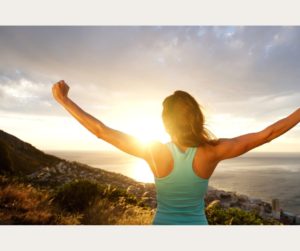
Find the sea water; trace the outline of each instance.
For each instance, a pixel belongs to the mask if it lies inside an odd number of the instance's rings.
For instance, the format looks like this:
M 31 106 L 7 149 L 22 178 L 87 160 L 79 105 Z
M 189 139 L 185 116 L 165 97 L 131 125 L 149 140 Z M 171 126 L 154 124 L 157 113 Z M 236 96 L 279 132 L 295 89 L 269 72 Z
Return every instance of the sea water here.
M 270 202 L 274 198 L 280 199 L 280 207 L 286 210 L 300 215 L 300 153 L 272 153 L 250 152 L 237 158 L 225 160 L 218 165 L 209 181 L 209 186 L 228 191 L 233 191 Z M 154 182 L 153 176 L 145 161 L 121 152 L 97 151 L 52 151 L 47 153 L 72 161 L 76 161 L 100 168 L 110 171 L 120 173 L 142 182 Z

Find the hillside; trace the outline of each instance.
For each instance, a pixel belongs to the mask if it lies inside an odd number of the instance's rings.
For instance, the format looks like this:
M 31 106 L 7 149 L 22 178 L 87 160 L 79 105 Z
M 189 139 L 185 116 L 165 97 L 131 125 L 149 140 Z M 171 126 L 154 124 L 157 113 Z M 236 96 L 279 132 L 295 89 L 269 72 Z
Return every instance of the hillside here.
M 30 144 L 23 141 L 12 135 L 0 130 L 0 174 L 12 176 L 16 176 L 20 178 L 25 179 L 32 184 L 53 189 L 75 180 L 89 180 L 101 184 L 114 186 L 129 192 L 140 198 L 146 195 L 150 198 L 147 202 L 148 205 L 154 208 L 156 206 L 155 191 L 154 184 L 138 182 L 128 177 L 121 174 L 106 171 L 98 168 L 94 168 L 84 164 L 76 162 L 71 162 L 43 152 L 39 150 Z
M 154 184 L 138 182 L 126 176 L 96 168 L 80 163 L 67 161 L 58 157 L 46 154 L 27 143 L 7 133 L 0 131 L 0 171 L 2 182 L 2 198 L 0 202 L 0 224 L 16 224 L 12 219 L 17 217 L 21 223 L 24 216 L 7 216 L 7 212 L 14 212 L 18 215 L 19 209 L 15 210 L 7 201 L 12 197 L 22 194 L 21 198 L 35 194 L 40 194 L 39 198 L 49 198 L 40 204 L 48 203 L 56 213 L 60 210 L 69 217 L 79 224 L 149 224 L 156 208 L 156 194 Z M 270 203 L 244 195 L 215 189 L 209 187 L 205 200 L 209 224 L 274 224 L 272 217 Z M 58 207 L 51 202 L 57 195 L 59 191 L 63 191 L 63 207 L 71 203 L 69 209 Z M 99 213 L 99 210 L 113 216 L 111 221 L 102 221 L 97 217 L 84 218 L 87 214 L 91 215 Z M 77 208 L 75 203 L 79 203 L 86 205 L 83 216 L 77 212 L 69 212 L 72 207 Z M 139 215 L 148 215 L 141 220 L 130 221 L 127 216 L 127 208 L 135 219 Z M 52 219 L 48 224 L 69 224 L 62 221 Z M 80 193 L 81 199 L 77 198 L 75 202 L 73 194 Z M 82 217 L 86 220 L 81 221 L 76 218 Z M 20 189 L 27 186 L 31 189 Z M 86 198 L 92 199 L 85 202 Z M 39 203 L 36 208 L 40 208 Z
M 2 163 L 0 167 L 0 174 L 7 172 L 18 175 L 24 175 L 29 174 L 39 169 L 41 166 L 52 165 L 61 160 L 54 156 L 46 154 L 36 148 L 30 144 L 22 141 L 16 137 L 1 130 L 0 131 L 0 163 Z

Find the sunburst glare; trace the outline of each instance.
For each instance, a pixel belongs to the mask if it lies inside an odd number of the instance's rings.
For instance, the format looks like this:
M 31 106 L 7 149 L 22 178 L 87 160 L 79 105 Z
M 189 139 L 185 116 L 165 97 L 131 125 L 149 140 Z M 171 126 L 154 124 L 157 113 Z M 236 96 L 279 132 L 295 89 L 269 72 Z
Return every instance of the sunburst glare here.
M 141 182 L 152 183 L 154 182 L 154 177 L 148 165 L 145 161 L 141 159 L 137 159 L 135 163 L 133 164 L 132 173 L 132 177 L 136 180 Z

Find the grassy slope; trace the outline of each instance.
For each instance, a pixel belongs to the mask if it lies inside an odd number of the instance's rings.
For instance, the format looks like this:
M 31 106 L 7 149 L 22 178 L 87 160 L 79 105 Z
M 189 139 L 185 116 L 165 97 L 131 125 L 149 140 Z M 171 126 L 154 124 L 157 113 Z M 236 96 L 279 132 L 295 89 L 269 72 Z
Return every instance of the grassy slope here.
M 0 176 L 0 211 L 0 224 L 150 224 L 153 218 L 155 205 L 155 189 L 153 184 L 142 184 L 120 174 L 113 173 L 78 163 L 69 163 L 55 156 L 46 154 L 30 144 L 23 141 L 12 135 L 0 130 Z M 206 213 L 209 224 L 279 224 L 279 222 L 263 220 L 253 212 L 246 212 L 238 208 L 225 209 L 216 203 L 206 208 Z M 30 181 L 24 179 L 29 173 L 38 172 L 38 177 Z M 91 181 L 74 182 L 74 180 L 92 178 L 96 178 L 95 184 Z M 39 180 L 39 174 L 52 175 L 43 181 Z M 59 163 L 67 167 L 61 172 L 57 173 Z M 53 172 L 45 171 L 49 166 Z M 62 186 L 63 181 L 70 182 Z M 102 188 L 98 184 L 106 184 Z M 119 187 L 114 189 L 111 185 Z M 145 207 L 150 204 L 152 208 Z
M 15 178 L 0 176 L 0 224 L 61 224 L 111 225 L 146 225 L 151 224 L 155 211 L 143 204 L 143 201 L 130 194 L 123 190 L 109 186 L 100 186 L 89 181 L 78 181 L 67 184 L 57 189 L 35 187 L 25 181 L 21 181 Z M 206 214 L 210 225 L 258 225 L 281 224 L 273 220 L 264 220 L 255 214 L 250 212 L 246 212 L 237 208 L 224 209 L 217 203 L 213 203 L 206 208 Z
M 150 224 L 153 217 L 153 210 L 142 205 L 137 205 L 137 200 L 131 200 L 135 203 L 129 203 L 126 199 L 126 194 L 112 192 L 101 197 L 95 197 L 91 204 L 87 200 L 87 206 L 78 210 L 69 210 L 66 206 L 66 202 L 74 203 L 74 196 L 68 196 L 65 186 L 59 190 L 53 190 L 44 188 L 34 187 L 29 183 L 10 177 L 0 176 L 0 224 L 29 224 L 40 225 L 45 224 L 49 225 L 56 224 L 95 224 L 99 225 L 124 224 L 131 225 Z M 68 197 L 63 201 L 56 200 L 61 193 L 61 191 Z M 91 197 L 83 187 L 83 192 L 82 196 Z M 78 202 L 82 204 L 79 197 Z M 79 188 L 73 187 L 73 190 Z

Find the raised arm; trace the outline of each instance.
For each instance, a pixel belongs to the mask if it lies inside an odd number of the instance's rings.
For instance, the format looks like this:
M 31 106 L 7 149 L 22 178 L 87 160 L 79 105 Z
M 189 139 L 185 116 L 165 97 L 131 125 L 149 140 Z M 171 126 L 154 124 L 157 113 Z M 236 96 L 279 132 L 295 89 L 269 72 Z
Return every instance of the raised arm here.
M 141 158 L 148 159 L 148 150 L 147 146 L 140 141 L 134 137 L 125 133 L 110 128 L 100 121 L 83 110 L 68 97 L 69 86 L 62 80 L 57 83 L 53 85 L 52 90 L 53 95 L 57 102 L 63 106 L 73 117 L 87 129 L 96 136 L 101 139 L 113 145 L 123 151 L 127 153 Z
M 214 154 L 217 162 L 222 160 L 236 157 L 245 153 L 257 147 L 269 142 L 283 134 L 288 131 L 295 126 L 300 122 L 300 108 L 288 116 L 282 119 L 267 127 L 263 130 L 258 132 L 252 133 L 247 134 L 233 138 L 223 139 L 219 139 L 219 143 L 214 147 Z

